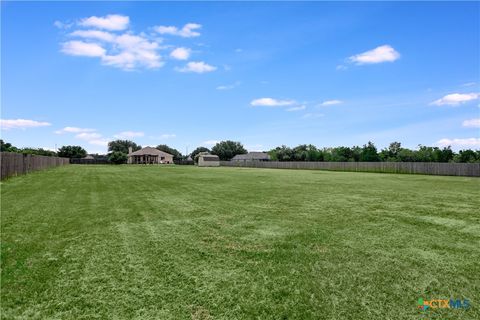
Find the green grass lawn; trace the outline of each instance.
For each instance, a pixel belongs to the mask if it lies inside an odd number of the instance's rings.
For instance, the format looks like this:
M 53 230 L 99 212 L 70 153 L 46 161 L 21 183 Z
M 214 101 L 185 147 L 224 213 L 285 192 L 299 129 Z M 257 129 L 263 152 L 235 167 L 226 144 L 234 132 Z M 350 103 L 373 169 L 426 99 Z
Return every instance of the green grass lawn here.
M 424 319 L 480 319 L 480 178 L 292 170 L 230 168 L 203 168 L 180 166 L 81 166 L 72 165 L 13 178 L 1 183 L 1 311 L 3 319 Z M 467 310 L 453 309 L 419 310 L 416 303 L 420 299 L 469 299 L 472 307 Z

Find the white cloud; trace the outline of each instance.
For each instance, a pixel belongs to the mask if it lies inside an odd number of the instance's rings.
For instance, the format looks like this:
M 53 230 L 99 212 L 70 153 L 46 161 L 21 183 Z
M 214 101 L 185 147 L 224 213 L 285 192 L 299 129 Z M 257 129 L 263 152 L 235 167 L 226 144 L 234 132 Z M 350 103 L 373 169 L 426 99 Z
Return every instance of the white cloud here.
M 303 115 L 302 118 L 307 119 L 314 119 L 319 118 L 324 116 L 324 114 L 318 113 L 307 113 Z
M 439 140 L 437 143 L 437 145 L 444 147 L 450 146 L 455 147 L 464 147 L 469 148 L 476 147 L 480 147 L 480 138 L 459 138 L 451 139 L 446 138 Z
M 75 137 L 76 138 L 88 141 L 94 140 L 102 137 L 102 135 L 98 133 L 94 132 L 81 132 L 83 133 L 76 134 Z
M 261 98 L 253 100 L 249 103 L 253 106 L 265 106 L 269 107 L 286 106 L 292 105 L 296 103 L 294 100 L 280 100 L 272 98 Z
M 121 139 L 125 139 L 137 137 L 142 137 L 144 136 L 144 132 L 126 131 L 125 131 L 114 135 L 115 138 Z
M 187 24 L 182 27 L 184 28 L 178 29 L 177 27 L 173 26 L 158 26 L 154 27 L 155 31 L 161 34 L 166 34 L 189 38 L 190 37 L 195 37 L 200 36 L 200 33 L 193 30 L 197 30 L 203 27 L 199 24 L 195 23 L 187 23 Z
M 176 134 L 162 134 L 161 136 L 160 134 L 160 139 L 166 139 L 175 138 L 176 136 Z
M 374 49 L 352 56 L 347 59 L 351 62 L 359 65 L 366 64 L 373 64 L 387 62 L 392 62 L 400 58 L 400 54 L 392 47 L 388 45 L 383 45 Z
M 102 58 L 102 62 L 107 65 L 110 65 L 121 68 L 125 70 L 131 70 L 141 66 L 148 68 L 157 68 L 165 65 L 160 56 L 156 51 L 159 47 L 157 42 L 150 41 L 144 37 L 125 33 L 115 38 L 115 48 L 121 52 L 113 55 L 106 55 Z
M 98 57 L 103 65 L 113 66 L 128 71 L 140 68 L 152 69 L 164 66 L 161 55 L 157 52 L 162 49 L 159 45 L 163 39 L 152 39 L 143 33 L 137 35 L 130 31 L 119 34 L 106 31 L 91 29 L 85 30 L 79 29 L 67 34 L 71 37 L 82 38 L 80 39 L 67 41 L 62 44 L 61 51 L 66 54 L 75 56 Z M 81 20 L 79 25 L 84 26 L 94 27 L 111 31 L 123 30 L 127 28 L 129 23 L 129 16 L 109 15 L 105 17 L 92 17 Z
M 71 133 L 79 133 L 88 132 L 92 132 L 96 131 L 95 129 L 87 128 L 69 127 L 64 127 L 63 129 L 55 131 L 56 134 Z
M 176 70 L 180 72 L 186 72 L 203 73 L 215 71 L 217 67 L 209 65 L 202 61 L 198 62 L 188 62 L 186 66 L 182 68 L 177 68 Z
M 79 25 L 87 27 L 93 27 L 95 28 L 116 31 L 124 30 L 128 27 L 129 23 L 129 17 L 115 14 L 111 14 L 103 17 L 90 16 L 92 17 L 82 19 L 79 23 Z
M 467 127 L 480 128 L 480 118 L 473 118 L 475 119 L 471 119 L 463 121 L 462 126 Z
M 109 32 L 102 31 L 96 30 L 77 30 L 73 32 L 68 35 L 73 36 L 90 39 L 96 39 L 108 42 L 113 42 L 115 39 L 115 35 Z
M 336 70 L 346 70 L 349 68 L 347 66 L 343 65 L 337 65 L 336 68 Z
M 478 93 L 467 93 L 463 94 L 457 93 L 452 93 L 454 94 L 449 94 L 439 99 L 432 102 L 431 105 L 451 105 L 456 106 L 467 102 L 470 101 L 478 99 L 480 96 Z
M 98 57 L 103 57 L 106 51 L 103 47 L 95 43 L 90 43 L 74 40 L 76 41 L 70 41 L 63 43 L 61 51 L 66 54 L 71 55 L 77 56 Z
M 475 82 L 470 82 L 462 84 L 463 87 L 467 87 L 474 86 L 478 83 Z
M 295 111 L 299 111 L 307 109 L 306 108 L 306 106 L 305 105 L 301 105 L 301 106 L 292 107 L 285 110 L 291 112 Z
M 171 57 L 178 60 L 185 60 L 189 59 L 191 51 L 189 48 L 180 47 L 175 49 L 170 53 L 170 55 Z
M 343 101 L 339 100 L 327 100 L 321 103 L 322 106 L 328 106 L 335 105 L 343 103 Z
M 104 138 L 100 139 L 94 139 L 87 142 L 93 145 L 103 146 L 107 146 L 109 141 L 107 139 L 103 139 Z
M 104 138 L 101 134 L 94 132 L 92 133 L 85 132 L 75 135 L 75 138 L 83 140 L 88 142 L 89 144 L 101 146 L 107 146 L 109 141 L 108 139 Z
M 205 141 L 201 144 L 209 146 L 213 146 L 220 142 L 221 141 L 215 140 L 209 140 Z
M 24 129 L 38 127 L 49 126 L 52 124 L 51 123 L 32 120 L 22 119 L 0 119 L 0 126 L 2 130 L 19 129 Z
M 238 81 L 234 83 L 229 85 L 221 85 L 216 87 L 217 90 L 229 90 L 233 89 L 241 84 L 240 83 L 239 81 Z

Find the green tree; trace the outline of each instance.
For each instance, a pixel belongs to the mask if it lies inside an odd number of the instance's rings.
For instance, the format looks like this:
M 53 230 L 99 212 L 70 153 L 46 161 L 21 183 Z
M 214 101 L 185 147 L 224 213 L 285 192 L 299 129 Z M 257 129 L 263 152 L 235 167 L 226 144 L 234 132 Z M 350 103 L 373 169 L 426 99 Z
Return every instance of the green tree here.
M 284 145 L 281 146 L 271 150 L 268 152 L 270 156 L 273 161 L 293 161 L 294 159 L 294 153 L 292 149 Z
M 226 141 L 222 141 L 218 143 L 212 148 L 211 153 L 219 156 L 220 160 L 222 160 L 227 161 L 232 159 L 235 155 L 240 154 L 245 154 L 248 152 L 247 151 L 240 142 L 236 142 L 228 140 Z
M 53 151 L 49 150 L 46 150 L 42 148 L 24 148 L 20 150 L 23 154 L 41 155 L 44 156 L 57 156 L 57 153 Z
M 454 153 L 451 148 L 450 146 L 446 147 L 442 148 L 444 149 L 437 149 L 436 152 L 436 158 L 438 162 L 450 162 L 452 161 L 454 157 Z
M 480 161 L 480 158 L 477 158 L 477 154 L 479 153 L 472 150 L 468 149 L 466 150 L 460 150 L 459 153 L 456 158 L 456 162 L 469 163 Z
M 2 140 L 4 139 L 0 139 L 0 151 L 3 152 L 18 152 L 19 150 L 10 143 L 6 143 Z
M 118 151 L 114 151 L 108 155 L 108 161 L 114 164 L 124 164 L 126 163 L 128 158 L 126 153 L 125 153 Z
M 63 146 L 58 150 L 57 154 L 59 157 L 74 158 L 82 158 L 86 156 L 87 154 L 86 150 L 84 149 L 80 146 L 73 146 L 69 145 L 67 146 Z
M 136 144 L 135 142 L 128 140 L 116 140 L 114 141 L 110 141 L 108 144 L 108 151 L 112 152 L 116 151 L 121 152 L 125 154 L 129 154 L 129 147 L 131 147 L 133 152 L 141 149 L 141 146 Z
M 298 161 L 305 161 L 307 160 L 308 152 L 308 146 L 304 144 L 305 145 L 300 145 L 294 148 L 293 149 L 292 151 L 293 155 L 293 159 L 291 160 Z
M 377 149 L 373 143 L 369 141 L 367 144 L 362 147 L 360 157 L 360 161 L 373 162 L 380 161 L 380 158 L 377 152 Z
M 210 153 L 210 149 L 200 146 L 202 147 L 198 147 L 190 153 L 190 156 L 194 161 L 196 163 L 198 162 L 198 158 L 197 155 L 201 152 L 205 152 Z
M 182 154 L 177 150 L 168 146 L 169 145 L 161 144 L 163 145 L 159 145 L 155 148 L 161 151 L 163 151 L 172 155 L 173 155 L 175 161 L 176 160 L 181 160 L 182 158 Z

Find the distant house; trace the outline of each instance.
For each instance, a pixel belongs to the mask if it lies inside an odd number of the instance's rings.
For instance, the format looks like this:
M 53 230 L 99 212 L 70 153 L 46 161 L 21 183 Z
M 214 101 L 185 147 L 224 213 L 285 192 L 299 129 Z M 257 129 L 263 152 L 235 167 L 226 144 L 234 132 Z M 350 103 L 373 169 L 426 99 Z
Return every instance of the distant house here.
M 213 167 L 220 166 L 220 161 L 218 156 L 217 155 L 205 154 L 200 154 L 198 158 L 198 166 L 203 167 Z
M 134 152 L 129 147 L 128 159 L 127 163 L 132 164 L 173 164 L 173 155 L 170 154 L 151 147 L 146 147 Z
M 88 155 L 83 158 L 81 159 L 90 160 L 95 160 L 95 159 L 92 155 Z
M 246 154 L 240 154 L 235 156 L 230 160 L 233 161 L 267 161 L 271 160 L 270 156 L 267 153 L 263 152 L 250 152 Z

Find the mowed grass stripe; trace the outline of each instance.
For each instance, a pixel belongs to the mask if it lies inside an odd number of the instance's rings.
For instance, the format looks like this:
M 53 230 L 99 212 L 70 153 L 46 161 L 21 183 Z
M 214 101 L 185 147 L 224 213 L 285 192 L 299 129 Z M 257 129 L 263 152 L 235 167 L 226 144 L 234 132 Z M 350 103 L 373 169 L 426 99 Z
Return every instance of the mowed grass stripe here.
M 480 258 L 480 180 L 475 178 L 242 168 L 204 168 L 180 166 L 77 166 L 73 165 L 15 178 L 2 183 L 2 293 L 2 318 L 60 319 L 125 318 L 150 319 L 280 319 L 416 319 L 422 314 L 416 307 L 417 298 L 466 298 L 473 302 L 469 310 L 435 310 L 433 316 L 466 319 L 479 318 Z

